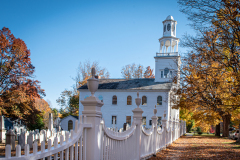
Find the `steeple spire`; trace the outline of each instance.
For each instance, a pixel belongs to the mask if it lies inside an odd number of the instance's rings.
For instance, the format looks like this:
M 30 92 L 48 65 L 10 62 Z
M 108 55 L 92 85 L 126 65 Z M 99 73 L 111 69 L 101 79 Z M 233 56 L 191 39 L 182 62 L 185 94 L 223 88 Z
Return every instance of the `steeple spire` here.
M 180 64 L 180 57 L 178 53 L 178 50 L 179 38 L 176 37 L 176 27 L 177 23 L 171 15 L 170 15 L 162 22 L 163 24 L 163 34 L 162 38 L 159 39 L 160 47 L 159 53 L 156 53 L 155 62 L 155 82 L 167 82 L 172 81 L 172 79 L 175 75 L 179 75 L 179 69 L 177 64 L 176 63 Z
M 178 56 L 178 46 L 179 40 L 180 39 L 176 38 L 176 27 L 177 23 L 171 15 L 170 15 L 162 22 L 163 24 L 163 37 L 159 39 L 160 45 L 160 49 L 159 53 L 156 54 L 157 58 L 159 56 Z

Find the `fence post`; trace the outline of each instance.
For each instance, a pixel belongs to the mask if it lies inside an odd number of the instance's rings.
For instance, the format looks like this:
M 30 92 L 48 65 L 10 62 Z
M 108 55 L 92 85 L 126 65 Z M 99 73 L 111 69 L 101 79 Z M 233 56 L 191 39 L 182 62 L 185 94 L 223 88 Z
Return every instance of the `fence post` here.
M 86 140 L 86 150 L 86 159 L 89 160 L 98 160 L 100 156 L 100 152 L 101 140 L 99 136 L 101 131 L 101 125 L 100 123 L 102 115 L 101 108 L 103 106 L 103 102 L 102 102 L 96 97 L 94 95 L 98 88 L 98 79 L 95 79 L 95 68 L 92 68 L 92 78 L 88 79 L 88 85 L 87 83 L 88 88 L 92 95 L 89 97 L 88 97 L 82 101 L 80 101 L 84 107 L 82 114 L 88 118 L 85 118 L 86 122 L 84 120 L 84 123 L 87 123 L 92 124 L 92 128 L 88 129 L 84 129 L 86 130 Z
M 170 115 L 169 126 L 170 130 L 169 137 L 169 144 L 173 143 L 172 142 L 172 135 L 173 131 L 172 133 L 173 127 L 171 117 Z
M 182 120 L 179 121 L 180 132 L 180 136 L 182 136 Z
M 156 137 L 157 127 L 157 123 L 158 117 L 156 115 L 157 111 L 156 106 L 155 104 L 154 114 L 155 115 L 151 117 L 152 121 L 152 124 L 154 128 L 153 137 L 153 145 L 152 143 L 153 147 L 153 152 L 155 156 L 156 154 L 156 144 L 157 146 L 156 141 Z
M 166 120 L 167 122 L 166 117 L 166 111 L 164 111 L 164 118 L 162 120 L 162 125 L 163 131 L 162 136 L 163 136 L 162 140 L 164 141 L 164 145 L 166 148 L 166 142 L 167 128 L 167 124 Z
M 136 159 L 140 160 L 141 152 L 141 133 L 142 119 L 142 115 L 143 111 L 140 107 L 139 109 L 139 106 L 141 102 L 141 98 L 139 98 L 139 93 L 137 93 L 137 98 L 135 100 L 137 107 L 137 109 L 136 107 L 133 111 L 132 109 L 133 115 L 133 119 L 136 121 L 134 122 L 136 125 L 136 134 L 137 140 L 136 138 L 136 143 L 135 143 L 137 147 L 136 148 L 136 157 L 137 155 Z
M 186 134 L 186 121 L 184 121 L 184 133 L 182 134 Z
M 172 125 L 173 131 L 172 138 L 172 142 L 176 141 L 175 140 L 176 133 L 175 135 L 176 132 L 175 127 L 175 116 L 173 119 Z

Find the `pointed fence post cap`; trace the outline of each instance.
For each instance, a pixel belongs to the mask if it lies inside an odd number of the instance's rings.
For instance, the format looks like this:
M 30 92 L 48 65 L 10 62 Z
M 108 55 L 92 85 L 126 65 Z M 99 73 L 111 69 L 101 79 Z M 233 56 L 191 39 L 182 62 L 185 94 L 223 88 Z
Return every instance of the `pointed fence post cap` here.
M 95 79 L 95 68 L 93 67 L 91 71 L 92 76 L 93 77 L 87 80 L 88 82 L 87 83 L 88 89 L 91 93 L 92 98 L 93 97 L 95 92 L 97 91 L 98 87 L 98 79 Z
M 136 97 L 135 102 L 138 108 L 139 108 L 139 106 L 141 103 L 141 98 L 139 98 L 139 92 L 137 92 L 137 99 Z
M 157 112 L 156 106 L 155 104 L 154 113 L 153 111 L 154 115 L 155 117 Z

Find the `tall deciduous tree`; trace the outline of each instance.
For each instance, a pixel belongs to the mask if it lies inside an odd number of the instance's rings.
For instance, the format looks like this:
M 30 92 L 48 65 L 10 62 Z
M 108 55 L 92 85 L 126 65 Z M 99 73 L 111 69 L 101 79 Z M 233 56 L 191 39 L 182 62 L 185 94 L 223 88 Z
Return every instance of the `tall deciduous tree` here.
M 181 11 L 186 14 L 193 23 L 191 24 L 198 33 L 197 37 L 186 36 L 183 45 L 192 49 L 192 54 L 189 54 L 184 70 L 186 74 L 184 80 L 184 84 L 181 92 L 181 96 L 184 97 L 185 102 L 189 101 L 194 104 L 193 106 L 200 111 L 204 112 L 203 114 L 211 114 L 218 113 L 218 118 L 221 117 L 224 125 L 223 136 L 228 136 L 228 127 L 231 117 L 239 111 L 240 104 L 239 100 L 240 96 L 240 75 L 239 71 L 240 67 L 240 54 L 239 50 L 240 38 L 240 22 L 239 18 L 240 12 L 239 8 L 240 4 L 239 0 L 211 0 L 213 1 L 203 0 L 194 1 L 188 0 L 179 0 Z
M 146 78 L 153 78 L 151 77 L 152 75 L 151 71 L 151 68 L 149 73 L 148 67 L 147 67 L 145 72 L 144 73 L 144 69 L 143 65 L 139 64 L 137 66 L 134 62 L 133 64 L 129 64 L 122 67 L 121 74 L 122 72 L 122 77 L 126 79 L 130 79 L 134 78 L 132 79 Z M 147 76 L 150 74 L 151 74 L 151 76 L 149 77 Z
M 87 61 L 83 63 L 80 63 L 78 68 L 76 77 L 74 78 L 75 82 L 75 87 L 74 85 L 73 90 L 64 90 L 56 101 L 58 104 L 59 105 L 61 106 L 60 113 L 63 116 L 61 117 L 65 117 L 69 115 L 76 115 L 76 117 L 79 113 L 79 94 L 77 90 L 77 88 L 78 88 L 87 83 L 87 80 L 92 76 L 91 74 L 91 70 L 94 66 L 96 72 L 96 76 L 101 79 L 105 79 L 109 78 L 109 73 L 106 68 L 103 68 L 99 66 L 98 62 L 95 62 L 91 63 L 88 61 Z
M 153 71 L 154 70 L 150 68 L 150 66 L 146 67 L 146 69 L 144 73 L 144 78 L 155 78 Z
M 27 47 L 23 40 L 14 37 L 14 36 L 9 29 L 4 27 L 0 32 L 0 55 L 1 53 L 0 62 L 0 114 L 4 114 L 5 116 L 15 118 L 19 118 L 25 121 L 28 126 L 35 123 L 34 119 L 41 117 L 40 112 L 36 109 L 34 105 L 36 97 L 40 98 L 40 95 L 44 95 L 44 90 L 41 89 L 39 85 L 39 81 L 31 79 L 33 75 L 34 71 L 34 67 L 31 62 L 30 56 L 30 52 Z
M 48 102 L 43 99 L 39 98 L 35 98 L 35 108 L 41 112 L 42 114 L 42 118 L 43 118 L 42 120 L 44 124 L 44 128 L 47 128 L 48 127 L 49 117 L 49 113 L 52 113 L 52 111 L 49 104 L 48 103 Z
M 99 66 L 98 62 L 94 61 L 96 62 L 91 63 L 90 61 L 87 61 L 83 63 L 80 62 L 79 66 L 77 70 L 77 74 L 75 78 L 74 79 L 76 83 L 76 88 L 74 89 L 76 89 L 81 86 L 87 83 L 87 81 L 91 76 L 91 68 L 93 68 L 94 67 L 96 71 L 96 74 L 99 78 L 104 79 L 110 78 L 109 77 L 109 73 L 106 68 L 101 68 L 103 67 Z

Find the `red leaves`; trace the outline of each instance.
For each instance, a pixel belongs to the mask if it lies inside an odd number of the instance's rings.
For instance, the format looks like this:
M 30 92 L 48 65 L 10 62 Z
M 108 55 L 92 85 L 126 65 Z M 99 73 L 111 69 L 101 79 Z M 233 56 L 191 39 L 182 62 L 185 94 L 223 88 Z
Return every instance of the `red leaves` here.
M 40 82 L 36 80 L 31 79 L 33 75 L 35 67 L 32 65 L 30 57 L 30 52 L 27 47 L 24 41 L 18 38 L 15 38 L 9 29 L 4 27 L 0 32 L 0 52 L 1 56 L 0 59 L 0 114 L 4 114 L 5 116 L 9 116 L 13 118 L 20 118 L 24 120 L 29 120 L 25 123 L 31 122 L 30 121 L 35 114 L 39 114 L 39 111 L 35 109 L 34 102 L 35 104 L 35 98 L 39 98 L 41 95 L 45 95 L 44 90 L 42 90 L 39 84 Z

